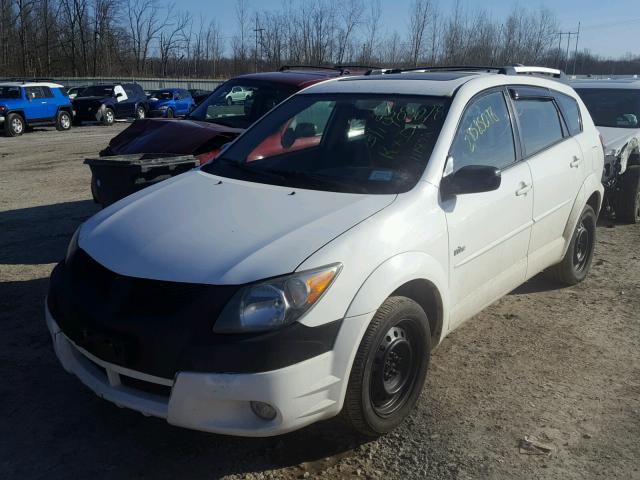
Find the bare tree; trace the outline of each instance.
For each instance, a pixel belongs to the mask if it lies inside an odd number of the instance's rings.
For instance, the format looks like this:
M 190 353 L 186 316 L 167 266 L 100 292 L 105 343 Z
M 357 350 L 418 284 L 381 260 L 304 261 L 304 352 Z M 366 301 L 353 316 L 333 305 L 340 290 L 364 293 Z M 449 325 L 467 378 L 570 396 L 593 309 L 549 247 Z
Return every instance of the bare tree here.
M 433 6 L 431 0 L 413 0 L 410 8 L 409 33 L 410 56 L 409 61 L 411 65 L 416 66 L 423 52 L 426 32 Z

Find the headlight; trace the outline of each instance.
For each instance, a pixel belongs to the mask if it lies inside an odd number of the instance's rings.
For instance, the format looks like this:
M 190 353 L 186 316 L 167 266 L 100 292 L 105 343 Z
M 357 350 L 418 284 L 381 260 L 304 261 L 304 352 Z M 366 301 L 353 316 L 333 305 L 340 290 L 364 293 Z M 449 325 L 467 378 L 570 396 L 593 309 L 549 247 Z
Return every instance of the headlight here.
M 321 298 L 335 279 L 342 268 L 342 264 L 335 264 L 324 267 L 277 278 L 248 286 L 240 290 L 230 301 L 214 324 L 213 331 L 217 333 L 232 333 L 264 331 L 278 329 L 299 319 Z
M 78 242 L 80 227 L 78 227 L 74 233 L 68 245 L 66 254 L 65 259 L 65 264 L 68 265 L 72 259 L 76 252 L 78 248 Z

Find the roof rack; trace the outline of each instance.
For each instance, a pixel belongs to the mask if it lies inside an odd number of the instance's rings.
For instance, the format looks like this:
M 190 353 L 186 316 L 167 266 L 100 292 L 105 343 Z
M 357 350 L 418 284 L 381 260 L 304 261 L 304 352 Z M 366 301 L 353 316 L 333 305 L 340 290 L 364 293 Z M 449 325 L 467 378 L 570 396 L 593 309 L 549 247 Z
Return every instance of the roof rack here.
M 366 75 L 375 70 L 381 70 L 381 68 L 377 67 L 362 65 L 341 65 L 329 66 L 298 65 L 284 65 L 279 68 L 280 72 L 284 71 L 288 71 L 298 69 L 309 69 L 328 70 L 335 71 L 342 75 L 351 73 L 351 70 L 364 70 Z
M 31 77 L 9 77 L 0 79 L 0 81 L 7 82 L 25 83 L 34 82 L 32 83 L 40 82 L 44 82 L 55 83 L 54 79 L 49 78 Z
M 563 79 L 567 76 L 561 70 L 544 67 L 532 66 L 526 66 L 519 64 L 499 66 L 476 66 L 472 65 L 458 66 L 427 66 L 402 69 L 398 68 L 392 69 L 381 69 L 376 71 L 372 70 L 367 74 L 386 74 L 416 72 L 444 72 L 448 71 L 459 72 L 494 72 L 498 74 L 511 75 L 527 74 L 530 75 L 544 75 L 559 79 Z
M 341 69 L 333 66 L 324 66 L 302 65 L 284 65 L 279 68 L 279 71 L 284 71 L 298 69 L 313 69 L 326 70 L 341 71 Z

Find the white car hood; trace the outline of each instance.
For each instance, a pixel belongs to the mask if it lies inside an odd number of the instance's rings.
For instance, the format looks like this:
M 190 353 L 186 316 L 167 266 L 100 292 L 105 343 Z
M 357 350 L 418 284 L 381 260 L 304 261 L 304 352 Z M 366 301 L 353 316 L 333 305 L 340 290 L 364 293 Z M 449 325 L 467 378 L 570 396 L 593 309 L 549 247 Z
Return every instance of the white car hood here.
M 597 127 L 601 135 L 602 135 L 605 147 L 605 155 L 612 155 L 616 156 L 620 154 L 621 150 L 632 138 L 636 137 L 640 138 L 640 129 L 639 129 L 608 127 Z
M 161 280 L 210 284 L 241 284 L 292 272 L 311 254 L 353 226 L 392 203 L 397 195 L 363 195 L 305 190 L 247 182 L 214 176 L 197 170 L 179 176 L 137 193 L 107 208 L 88 220 L 81 228 L 78 245 L 103 266 L 122 275 Z

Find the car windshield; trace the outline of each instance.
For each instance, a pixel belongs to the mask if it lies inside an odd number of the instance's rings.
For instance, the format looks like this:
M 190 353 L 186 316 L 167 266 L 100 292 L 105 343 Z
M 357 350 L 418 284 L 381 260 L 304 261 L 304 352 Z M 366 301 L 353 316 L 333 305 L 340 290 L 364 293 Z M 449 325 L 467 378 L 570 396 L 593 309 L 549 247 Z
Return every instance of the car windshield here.
M 96 96 L 105 97 L 113 95 L 114 87 L 112 86 L 105 86 L 97 85 L 95 86 L 91 86 L 86 88 L 81 92 L 83 96 L 89 97 L 90 96 Z
M 356 95 L 333 94 L 313 95 L 308 94 L 293 97 L 255 125 L 213 161 L 203 167 L 203 171 L 218 175 L 255 182 L 319 190 L 355 193 L 380 194 L 400 193 L 410 190 L 418 181 L 425 168 L 441 129 L 449 104 L 448 98 L 438 97 L 360 94 Z
M 634 89 L 576 88 L 576 90 L 584 102 L 595 124 L 602 127 L 633 128 L 640 128 L 640 89 Z
M 221 85 L 189 115 L 190 119 L 206 121 L 236 128 L 247 128 L 259 118 L 279 103 L 294 93 L 296 89 L 290 86 L 284 86 L 269 82 L 250 81 L 238 79 L 228 81 Z
M 21 98 L 20 92 L 20 88 L 16 86 L 0 86 L 0 98 L 7 99 L 17 99 Z
M 149 98 L 153 98 L 161 100 L 169 100 L 173 98 L 173 94 L 171 91 L 167 90 L 155 90 L 157 91 L 152 91 Z

